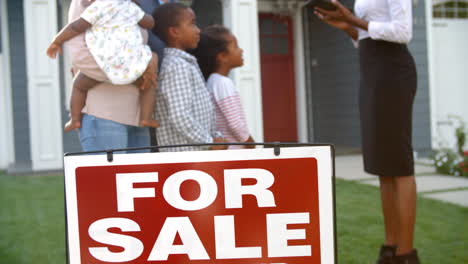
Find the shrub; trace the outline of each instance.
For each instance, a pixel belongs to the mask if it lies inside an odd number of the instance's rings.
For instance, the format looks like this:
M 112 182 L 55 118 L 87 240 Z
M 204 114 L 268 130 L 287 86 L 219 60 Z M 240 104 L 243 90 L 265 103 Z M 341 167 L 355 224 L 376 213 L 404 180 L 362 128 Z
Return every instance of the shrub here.
M 466 124 L 460 117 L 451 115 L 449 117 L 450 124 L 455 125 L 455 132 L 456 144 L 455 149 L 451 148 L 447 146 L 448 144 L 443 140 L 441 140 L 440 149 L 434 151 L 434 152 L 431 156 L 434 165 L 438 173 L 459 176 L 468 176 L 468 151 L 464 151 L 466 141 L 467 133 Z

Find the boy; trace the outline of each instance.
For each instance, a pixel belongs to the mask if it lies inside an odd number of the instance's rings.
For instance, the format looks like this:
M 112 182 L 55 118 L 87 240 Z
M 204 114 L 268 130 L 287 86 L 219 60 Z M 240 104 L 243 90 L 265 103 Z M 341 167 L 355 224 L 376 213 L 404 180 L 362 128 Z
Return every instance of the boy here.
M 179 3 L 168 3 L 157 8 L 153 14 L 155 25 L 153 32 L 168 46 L 164 51 L 165 58 L 162 63 L 159 78 L 159 84 L 156 108 L 156 116 L 161 125 L 158 129 L 157 138 L 159 145 L 165 145 L 209 143 L 217 143 L 224 142 L 220 132 L 215 131 L 214 109 L 211 99 L 195 57 L 185 51 L 197 48 L 200 31 L 197 26 L 194 12 L 188 7 Z M 165 148 L 160 151 L 185 151 L 202 150 L 207 148 L 196 146 L 191 147 Z M 211 146 L 210 150 L 226 149 L 226 146 Z

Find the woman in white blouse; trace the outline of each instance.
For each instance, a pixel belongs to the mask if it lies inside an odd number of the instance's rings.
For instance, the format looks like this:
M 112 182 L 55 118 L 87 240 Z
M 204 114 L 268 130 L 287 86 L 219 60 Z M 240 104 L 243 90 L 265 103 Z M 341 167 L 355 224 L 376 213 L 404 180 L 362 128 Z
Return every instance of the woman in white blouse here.
M 408 264 L 419 263 L 417 253 L 413 246 L 414 229 L 416 210 L 416 185 L 414 175 L 414 168 L 412 142 L 412 110 L 417 84 L 417 75 L 414 61 L 406 46 L 412 37 L 412 0 L 355 0 L 355 15 L 336 0 L 331 0 L 337 9 L 333 11 L 316 8 L 315 13 L 319 18 L 328 24 L 342 30 L 348 34 L 359 49 L 361 80 L 359 100 L 364 166 L 366 172 L 379 176 L 382 207 L 385 229 L 385 241 L 380 250 L 378 264 L 403 263 Z

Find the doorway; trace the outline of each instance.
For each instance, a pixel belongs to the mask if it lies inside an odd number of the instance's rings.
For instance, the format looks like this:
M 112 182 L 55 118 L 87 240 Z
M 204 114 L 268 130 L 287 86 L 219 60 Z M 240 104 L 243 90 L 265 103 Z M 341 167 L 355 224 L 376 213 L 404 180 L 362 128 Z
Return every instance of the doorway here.
M 294 61 L 294 47 L 292 27 L 292 19 L 288 16 L 280 16 L 269 13 L 259 14 L 261 65 L 262 91 L 263 117 L 264 137 L 265 142 L 297 142 L 296 94 Z

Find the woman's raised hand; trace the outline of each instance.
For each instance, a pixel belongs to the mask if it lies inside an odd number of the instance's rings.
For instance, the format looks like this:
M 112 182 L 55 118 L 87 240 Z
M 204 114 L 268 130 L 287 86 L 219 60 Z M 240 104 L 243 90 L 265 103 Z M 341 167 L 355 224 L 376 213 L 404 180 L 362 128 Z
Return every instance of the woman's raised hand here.
M 349 24 L 350 24 L 354 16 L 350 10 L 344 6 L 337 0 L 332 0 L 331 3 L 337 7 L 336 10 L 332 11 L 319 8 L 320 7 L 315 7 L 315 14 L 320 14 L 319 19 L 320 18 L 326 22 L 330 20 L 333 21 L 338 21 L 345 22 Z
M 358 33 L 355 26 L 362 27 L 367 27 L 367 25 L 361 24 L 361 21 L 357 21 L 360 23 L 355 23 L 356 18 L 349 9 L 348 9 L 336 0 L 332 0 L 332 4 L 334 4 L 337 8 L 333 11 L 326 10 L 316 7 L 314 11 L 315 15 L 320 19 L 329 25 L 339 29 L 347 33 L 353 39 L 357 40 L 358 36 Z
M 314 13 L 317 17 L 329 25 L 344 31 L 345 31 L 352 26 L 347 22 L 330 18 L 325 16 L 318 11 L 314 11 Z

